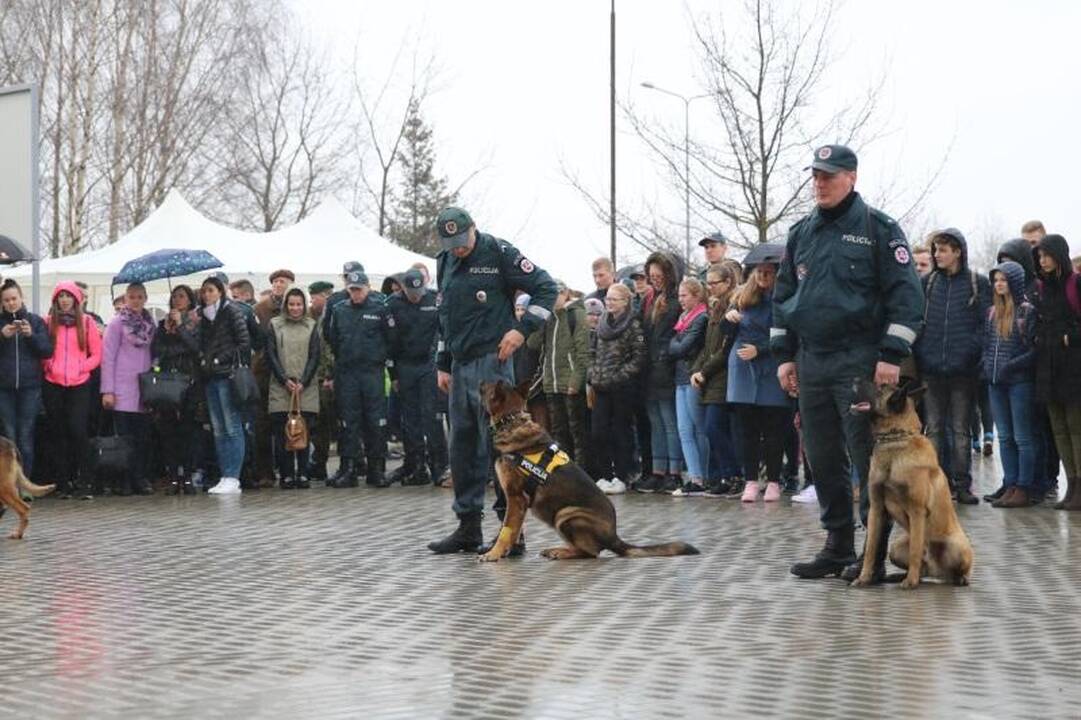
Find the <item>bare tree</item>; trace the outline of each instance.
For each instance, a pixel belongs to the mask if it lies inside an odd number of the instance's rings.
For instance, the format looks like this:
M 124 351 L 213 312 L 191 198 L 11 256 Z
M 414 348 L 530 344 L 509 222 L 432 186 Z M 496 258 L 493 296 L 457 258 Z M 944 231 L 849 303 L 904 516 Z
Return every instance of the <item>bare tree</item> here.
M 354 54 L 353 90 L 362 115 L 356 135 L 364 140 L 359 142 L 356 149 L 360 169 L 354 190 L 354 212 L 361 211 L 361 197 L 370 203 L 371 211 L 375 215 L 378 234 L 385 236 L 389 229 L 393 172 L 400 160 L 400 148 L 407 131 L 411 108 L 421 106 L 431 90 L 437 75 L 436 61 L 433 55 L 422 55 L 417 44 L 410 48 L 404 41 L 393 60 L 382 84 L 374 93 L 367 90 L 358 46 Z M 399 84 L 399 68 L 405 54 L 409 55 L 409 68 L 406 92 L 399 107 L 391 90 Z
M 220 121 L 224 131 L 215 143 L 208 143 L 220 167 L 219 198 L 242 227 L 265 231 L 302 219 L 333 185 L 340 181 L 335 164 L 343 145 L 340 119 L 348 113 L 344 103 L 340 101 L 327 70 L 327 58 L 317 52 L 308 38 L 285 30 L 297 24 L 290 14 L 264 22 L 250 34 L 245 57 L 249 65 L 240 72 L 236 86 L 230 93 L 234 101 Z

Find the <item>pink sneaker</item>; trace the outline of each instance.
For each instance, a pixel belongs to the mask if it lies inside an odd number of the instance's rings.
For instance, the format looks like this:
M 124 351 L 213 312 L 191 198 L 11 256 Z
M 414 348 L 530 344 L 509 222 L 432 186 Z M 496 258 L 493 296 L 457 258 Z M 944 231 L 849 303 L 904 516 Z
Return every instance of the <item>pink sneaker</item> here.
M 743 493 L 741 497 L 741 502 L 746 503 L 753 503 L 757 500 L 759 489 L 758 483 L 755 481 L 748 481 L 745 486 Z
M 764 502 L 776 502 L 781 498 L 782 492 L 778 482 L 768 482 L 764 494 Z

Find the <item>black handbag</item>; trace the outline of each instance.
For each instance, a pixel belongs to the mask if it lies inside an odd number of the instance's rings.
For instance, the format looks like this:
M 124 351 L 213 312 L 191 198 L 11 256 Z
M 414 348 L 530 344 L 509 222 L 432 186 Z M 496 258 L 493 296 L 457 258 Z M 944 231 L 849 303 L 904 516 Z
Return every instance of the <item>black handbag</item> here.
M 106 474 L 121 473 L 127 470 L 133 461 L 134 451 L 134 444 L 131 437 L 118 435 L 115 430 L 115 422 L 113 422 L 113 433 L 107 436 L 104 431 L 107 416 L 111 420 L 111 413 L 103 413 L 98 437 L 91 438 L 89 442 L 89 454 L 88 463 L 91 471 L 95 473 L 101 472 Z
M 250 366 L 242 361 L 238 352 L 237 360 L 229 376 L 234 399 L 239 407 L 258 407 L 262 400 L 262 396 L 258 383 Z
M 154 409 L 174 409 L 180 407 L 193 383 L 191 376 L 184 373 L 174 371 L 164 372 L 157 370 L 152 370 L 138 375 L 141 404 Z

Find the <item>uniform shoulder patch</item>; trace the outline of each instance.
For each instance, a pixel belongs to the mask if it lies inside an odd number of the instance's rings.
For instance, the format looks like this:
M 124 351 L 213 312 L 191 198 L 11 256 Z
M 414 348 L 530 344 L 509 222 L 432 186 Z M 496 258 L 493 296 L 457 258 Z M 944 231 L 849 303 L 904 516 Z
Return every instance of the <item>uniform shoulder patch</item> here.
M 532 273 L 535 269 L 535 267 L 531 261 L 524 257 L 522 257 L 518 262 L 518 266 L 522 272 L 527 274 Z
M 897 263 L 901 265 L 907 265 L 910 261 L 910 255 L 908 249 L 901 245 L 894 250 L 894 256 Z

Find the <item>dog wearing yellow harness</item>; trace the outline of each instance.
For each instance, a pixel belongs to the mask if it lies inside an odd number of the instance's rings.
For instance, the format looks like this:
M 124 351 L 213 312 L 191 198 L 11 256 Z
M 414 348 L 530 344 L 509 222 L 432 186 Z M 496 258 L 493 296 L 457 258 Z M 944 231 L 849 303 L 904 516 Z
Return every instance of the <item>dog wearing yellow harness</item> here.
M 594 558 L 605 549 L 624 557 L 672 556 L 700 554 L 696 548 L 684 541 L 647 546 L 634 546 L 623 541 L 616 532 L 616 513 L 610 499 L 598 489 L 592 480 L 525 411 L 528 385 L 517 388 L 501 381 L 481 384 L 481 396 L 490 417 L 493 444 L 499 456 L 495 464 L 496 474 L 508 501 L 504 524 L 492 549 L 478 559 L 485 562 L 498 561 L 505 556 L 521 533 L 527 510 L 531 508 L 535 516 L 556 530 L 567 542 L 567 546 L 545 549 L 540 555 L 553 560 L 564 559 Z

